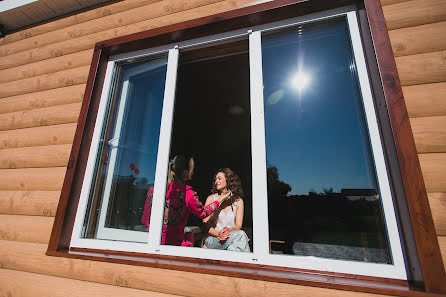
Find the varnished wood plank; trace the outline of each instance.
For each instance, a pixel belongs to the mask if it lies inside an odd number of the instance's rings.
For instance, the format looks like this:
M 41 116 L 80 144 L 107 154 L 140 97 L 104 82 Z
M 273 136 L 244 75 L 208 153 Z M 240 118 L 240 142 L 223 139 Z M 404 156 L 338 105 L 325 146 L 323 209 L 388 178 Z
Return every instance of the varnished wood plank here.
M 0 57 L 0 69 L 4 69 L 18 66 L 68 54 L 93 48 L 96 43 L 100 41 L 143 31 L 176 23 L 195 19 L 201 17 L 221 12 L 232 10 L 238 7 L 244 6 L 252 2 L 252 0 L 227 0 L 175 13 L 169 15 L 165 15 L 141 22 L 108 30 L 53 44 L 34 49 L 21 52 L 4 57 Z
M 65 173 L 67 167 L 55 167 L 53 168 L 36 168 L 14 169 L 0 169 L 0 190 L 13 191 L 60 191 Z
M 433 116 L 446 115 L 446 82 L 441 83 L 428 84 L 409 86 L 403 87 L 403 91 L 406 104 L 408 112 L 410 117 L 416 117 Z
M 0 114 L 0 130 L 12 130 L 16 129 L 63 124 L 77 122 L 81 103 L 74 103 L 72 104 L 60 105 L 36 109 L 4 114 Z
M 402 86 L 412 85 L 442 82 L 446 82 L 446 50 L 435 52 L 399 57 L 395 58 Z
M 0 49 L 0 56 L 3 57 L 28 50 L 67 40 L 76 38 L 120 27 L 147 20 L 152 18 L 170 14 L 180 11 L 189 9 L 216 2 L 223 0 L 198 0 L 187 2 L 180 0 L 170 0 L 168 1 L 160 1 L 124 11 L 120 13 L 95 19 L 75 25 L 56 30 L 33 37 L 4 45 Z
M 0 214 L 0 239 L 3 240 L 24 242 L 39 243 L 46 243 L 48 242 L 54 218 L 50 217 L 40 216 L 33 216 L 11 215 Z
M 442 0 L 413 0 L 411 1 L 407 1 L 390 5 L 383 6 L 383 10 L 388 30 L 408 27 L 444 21 L 446 20 L 446 1 Z
M 29 78 L 0 84 L 0 98 L 13 96 L 47 90 L 80 84 L 85 84 L 87 80 L 89 65 L 75 68 Z
M 20 111 L 49 107 L 59 105 L 69 104 L 79 102 L 81 102 L 84 94 L 85 84 L 71 86 L 38 92 L 15 96 L 3 98 L 0 99 L 0 114 L 9 113 Z
M 445 264 L 445 269 L 446 267 L 446 236 L 439 236 L 438 239 L 442 255 L 443 259 L 443 263 Z
M 430 192 L 446 192 L 446 153 L 433 153 L 431 154 L 420 154 L 419 157 L 420 162 L 425 182 L 427 191 Z
M 382 6 L 393 4 L 398 3 L 404 2 L 406 1 L 410 1 L 408 0 L 382 0 L 380 1 Z
M 410 120 L 415 142 L 417 149 L 417 153 L 439 153 L 443 152 L 446 153 L 446 116 L 435 116 L 433 117 L 429 117 L 413 118 Z
M 60 195 L 60 191 L 0 191 L 0 214 L 21 215 L 46 216 L 54 217 Z
M 60 145 L 41 146 L 33 147 L 27 147 L 4 149 L 0 150 L 0 169 L 29 168 L 37 168 L 60 167 L 66 166 L 68 161 L 69 154 L 71 150 L 71 144 L 62 144 Z
M 25 147 L 45 146 L 49 145 L 72 144 L 74 134 L 76 127 L 76 123 L 68 123 L 70 124 L 65 124 L 49 126 L 12 130 L 0 131 L 0 149 L 5 149 Z
M 87 50 L 63 56 L 41 61 L 7 69 L 0 70 L 0 84 L 2 83 L 14 81 L 52 73 L 61 71 L 80 67 L 89 65 L 91 61 L 93 50 Z
M 446 49 L 446 31 L 446 22 L 438 22 L 430 24 L 398 29 L 389 31 L 389 36 L 392 44 L 392 48 L 395 56 L 403 56 L 423 53 L 439 51 Z
M 0 45 L 6 44 L 20 40 L 30 38 L 41 34 L 77 24 L 91 20 L 114 14 L 137 7 L 143 6 L 149 3 L 157 2 L 153 0 L 128 0 L 115 3 L 109 5 L 73 15 L 68 17 L 20 31 L 6 36 L 0 39 Z
M 437 235 L 442 236 L 446 236 L 446 193 L 429 193 L 428 195 L 429 199 L 429 203 L 431 208 L 434 221 L 437 234 Z
M 336 290 L 272 282 L 253 280 L 200 273 L 194 273 L 138 266 L 133 266 L 102 262 L 45 256 L 46 244 L 23 243 L 11 241 L 0 241 L 0 263 L 3 268 L 76 279 L 106 284 L 116 285 L 177 295 L 203 297 L 209 295 L 208 284 L 212 284 L 212 295 L 217 297 L 238 296 L 250 297 L 254 295 L 258 297 L 265 297 L 276 296 L 280 297 L 301 296 L 326 297 L 330 296 L 347 297 L 372 297 L 377 295 L 371 294 Z M 165 286 L 166 282 L 172 285 Z
M 166 294 L 123 287 L 118 285 L 107 285 L 70 279 L 11 270 L 4 269 L 0 269 L 0 296 L 43 297 L 64 297 L 68 296 L 73 297 L 95 297 L 99 296 L 118 297 L 126 296 L 143 297 L 159 297 L 178 296 L 176 295 Z

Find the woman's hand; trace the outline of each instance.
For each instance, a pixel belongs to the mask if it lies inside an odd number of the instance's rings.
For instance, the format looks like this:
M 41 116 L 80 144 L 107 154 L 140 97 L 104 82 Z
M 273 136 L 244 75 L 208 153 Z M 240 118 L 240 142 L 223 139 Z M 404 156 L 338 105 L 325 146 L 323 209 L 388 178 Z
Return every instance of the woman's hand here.
M 220 204 L 228 199 L 232 194 L 232 193 L 229 189 L 227 192 L 219 196 L 218 199 L 219 204 Z
M 220 239 L 219 240 L 223 241 L 227 239 L 228 238 L 230 233 L 227 227 L 224 227 L 223 229 L 218 232 L 218 236 L 216 236 Z

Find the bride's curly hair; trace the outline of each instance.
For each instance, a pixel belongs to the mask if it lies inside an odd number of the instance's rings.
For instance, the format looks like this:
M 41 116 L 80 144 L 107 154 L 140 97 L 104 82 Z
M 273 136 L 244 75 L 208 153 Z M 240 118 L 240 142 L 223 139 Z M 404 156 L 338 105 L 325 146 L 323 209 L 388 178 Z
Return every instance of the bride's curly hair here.
M 214 175 L 213 183 L 212 186 L 211 191 L 213 194 L 218 193 L 218 191 L 215 184 L 215 179 L 217 174 L 221 172 L 225 175 L 227 186 L 231 191 L 236 199 L 244 197 L 243 196 L 243 191 L 241 185 L 240 179 L 239 179 L 238 175 L 229 168 L 220 168 Z

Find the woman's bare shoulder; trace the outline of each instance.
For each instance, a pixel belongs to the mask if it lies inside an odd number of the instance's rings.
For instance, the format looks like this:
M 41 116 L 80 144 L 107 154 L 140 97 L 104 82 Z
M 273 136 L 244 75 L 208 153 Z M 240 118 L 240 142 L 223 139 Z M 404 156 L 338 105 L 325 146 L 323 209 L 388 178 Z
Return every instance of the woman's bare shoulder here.
M 215 199 L 213 194 L 212 194 L 208 196 L 205 203 L 206 205 L 214 201 L 215 201 Z
M 238 203 L 239 203 L 243 205 L 244 201 L 243 203 L 243 198 L 241 197 L 237 197 L 235 200 L 236 205 Z

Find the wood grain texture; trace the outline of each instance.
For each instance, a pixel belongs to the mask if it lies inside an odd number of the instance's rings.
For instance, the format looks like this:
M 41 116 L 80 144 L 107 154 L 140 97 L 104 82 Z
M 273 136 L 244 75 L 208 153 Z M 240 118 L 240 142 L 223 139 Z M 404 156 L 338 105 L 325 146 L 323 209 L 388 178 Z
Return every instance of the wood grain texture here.
M 165 294 L 128 288 L 117 286 L 107 285 L 75 280 L 64 278 L 37 274 L 4 269 L 0 269 L 0 296 L 9 296 L 34 297 L 38 296 L 53 297 L 95 297 L 99 296 L 120 297 L 124 296 L 145 297 L 159 297 L 178 296 L 176 295 Z
M 49 126 L 12 130 L 0 131 L 0 149 L 5 149 L 25 147 L 45 146 L 52 145 L 68 144 L 71 145 L 76 127 L 76 123 L 68 123 L 70 124 L 65 124 Z
M 0 131 L 5 130 L 11 130 L 23 128 L 46 126 L 70 123 L 74 123 L 77 122 L 81 103 L 74 103 L 72 104 L 60 105 L 49 107 L 35 109 L 4 114 L 0 114 Z
M 56 167 L 54 168 L 37 168 L 15 169 L 0 169 L 0 190 L 15 191 L 17 190 L 22 191 L 61 191 L 62 184 L 66 169 L 65 167 Z
M 64 278 L 30 273 L 4 269 L 0 269 L 0 296 L 9 296 L 34 297 L 38 296 L 53 297 L 94 297 L 99 296 L 120 297 L 124 296 L 145 297 L 159 297 L 178 296 L 176 295 L 166 294 L 122 287 L 117 285 L 107 285 L 75 280 Z
M 85 84 L 77 85 L 44 91 L 10 97 L 0 99 L 0 114 L 8 113 L 39 108 L 50 107 L 52 106 L 68 104 L 77 102 L 81 102 L 84 94 Z
M 156 28 L 205 16 L 234 9 L 238 7 L 244 6 L 252 2 L 252 0 L 227 0 L 189 9 L 189 5 L 184 7 L 188 9 L 167 15 L 165 12 L 160 12 L 161 15 L 148 20 L 142 21 L 137 23 L 108 30 L 68 40 L 21 52 L 4 57 L 0 57 L 0 69 L 5 69 L 31 63 L 93 48 L 98 41 L 110 39 Z M 192 7 L 196 1 L 190 2 Z M 203 0 L 206 1 L 215 1 L 213 0 Z
M 418 153 L 442 153 L 446 152 L 446 116 L 436 116 L 432 117 L 411 118 L 410 120 L 415 142 L 417 149 Z
M 62 167 L 67 165 L 69 154 L 71 150 L 71 144 L 63 144 L 59 145 L 40 146 L 32 147 L 27 147 L 4 149 L 0 150 L 0 169 L 10 168 L 8 169 L 21 168 L 39 168 Z
M 439 22 L 430 24 L 398 29 L 389 31 L 389 35 L 391 42 L 393 51 L 395 56 L 403 56 L 423 53 L 439 51 L 446 49 L 446 31 L 446 22 Z
M 446 84 L 444 81 L 443 83 L 425 84 L 421 85 L 409 86 L 403 87 L 403 91 L 408 113 L 410 117 L 416 117 L 435 116 L 446 115 Z
M 402 86 L 412 85 L 433 83 L 446 81 L 446 50 L 435 52 L 399 57 L 395 58 Z
M 50 60 L 45 60 L 41 61 L 7 69 L 0 70 L 0 84 L 2 83 L 14 81 L 33 77 L 57 72 L 61 71 L 80 67 L 90 65 L 93 51 L 92 49 L 83 51 L 67 55 L 54 58 Z
M 29 78 L 0 84 L 0 98 L 13 96 L 30 93 L 53 89 L 86 83 L 90 66 L 88 65 L 75 68 Z
M 209 284 L 212 284 L 212 296 L 250 296 L 264 297 L 276 296 L 280 297 L 301 296 L 326 297 L 331 296 L 344 297 L 371 297 L 377 295 L 364 293 L 328 289 L 271 282 L 197 273 L 184 272 L 180 271 L 93 261 L 45 256 L 46 244 L 23 243 L 11 241 L 0 241 L 0 264 L 3 268 L 76 279 L 98 283 L 123 286 L 138 289 L 185 296 L 209 296 Z M 173 278 L 176 285 L 166 286 L 166 283 L 171 283 Z
M 46 244 L 48 242 L 51 231 L 52 226 L 54 219 L 53 217 L 37 216 L 33 216 L 11 215 L 0 214 L 0 239 L 2 240 L 26 242 L 37 243 L 42 243 Z
M 0 191 L 0 214 L 21 215 L 44 216 L 54 217 L 56 212 L 58 202 L 60 195 L 60 191 Z
M 428 195 L 429 199 L 429 203 L 431 208 L 434 221 L 436 230 L 438 236 L 446 236 L 446 193 L 429 193 Z
M 111 4 L 104 7 L 94 9 L 81 13 L 76 14 L 68 17 L 30 28 L 14 33 L 8 35 L 1 39 L 0 40 L 0 45 L 6 44 L 20 40 L 25 39 L 62 28 L 110 15 L 119 13 L 123 11 L 148 4 L 149 3 L 156 2 L 152 0 L 127 0 Z
M 388 30 L 408 27 L 444 21 L 446 20 L 446 1 L 442 0 L 413 0 L 411 1 L 407 1 L 390 5 L 383 6 L 383 10 Z
M 446 267 L 446 236 L 439 236 L 438 239 L 442 255 L 443 259 L 443 264 L 444 262 Z
M 163 15 L 166 15 L 212 3 L 221 1 L 223 0 L 199 0 L 187 2 L 182 0 L 168 0 L 164 1 L 159 1 L 155 3 L 151 3 L 133 9 L 129 9 L 120 13 L 102 17 L 71 26 L 49 32 L 12 43 L 6 44 L 0 47 L 0 56 L 3 57 L 28 50 L 67 40 L 73 39 L 95 33 L 133 24 Z
M 420 163 L 422 170 L 426 186 L 427 192 L 446 192 L 446 154 L 438 153 L 434 153 L 430 154 L 420 154 L 419 157 Z
M 393 4 L 398 3 L 409 1 L 410 0 L 382 0 L 380 1 L 382 6 L 389 5 Z

